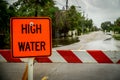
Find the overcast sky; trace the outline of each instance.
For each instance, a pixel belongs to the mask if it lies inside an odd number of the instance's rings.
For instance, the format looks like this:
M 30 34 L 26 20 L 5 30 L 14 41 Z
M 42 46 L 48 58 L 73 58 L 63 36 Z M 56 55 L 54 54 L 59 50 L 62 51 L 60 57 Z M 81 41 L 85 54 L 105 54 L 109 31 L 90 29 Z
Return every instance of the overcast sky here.
M 83 12 L 84 10 L 86 17 L 91 18 L 96 26 L 100 27 L 101 22 L 108 21 L 114 22 L 119 16 L 120 18 L 120 0 L 68 0 L 68 4 L 69 6 L 73 5 L 77 6 L 81 6 L 81 8 L 77 8 L 77 10 L 81 10 Z M 65 6 L 65 1 L 67 0 L 55 0 L 58 7 L 62 9 L 63 6 Z
M 100 27 L 101 22 L 108 21 L 114 22 L 119 16 L 120 18 L 120 0 L 68 0 L 68 4 L 69 6 L 73 5 L 77 6 L 81 6 L 81 8 L 77 8 L 77 10 L 85 13 L 85 16 L 93 20 L 94 24 L 95 25 L 99 27 Z M 64 5 L 64 8 L 66 4 L 66 0 L 54 0 L 56 4 L 56 6 L 58 6 L 61 10 L 63 7 Z M 17 1 L 15 0 L 6 0 L 9 1 L 11 4 L 13 1 Z

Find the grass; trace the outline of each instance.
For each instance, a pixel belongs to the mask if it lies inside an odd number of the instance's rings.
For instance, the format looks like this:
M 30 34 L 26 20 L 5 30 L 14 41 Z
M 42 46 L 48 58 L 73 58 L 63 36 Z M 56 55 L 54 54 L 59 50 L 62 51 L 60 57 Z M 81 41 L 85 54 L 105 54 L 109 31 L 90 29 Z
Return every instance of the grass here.
M 114 39 L 119 40 L 120 40 L 120 34 L 114 34 L 113 37 Z

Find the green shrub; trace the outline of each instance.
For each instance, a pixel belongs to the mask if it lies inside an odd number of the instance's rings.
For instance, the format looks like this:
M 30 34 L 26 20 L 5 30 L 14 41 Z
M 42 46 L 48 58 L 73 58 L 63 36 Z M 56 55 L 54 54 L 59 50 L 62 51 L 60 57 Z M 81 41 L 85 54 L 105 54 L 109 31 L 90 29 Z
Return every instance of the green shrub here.
M 120 34 L 117 34 L 113 35 L 113 38 L 117 40 L 120 40 Z

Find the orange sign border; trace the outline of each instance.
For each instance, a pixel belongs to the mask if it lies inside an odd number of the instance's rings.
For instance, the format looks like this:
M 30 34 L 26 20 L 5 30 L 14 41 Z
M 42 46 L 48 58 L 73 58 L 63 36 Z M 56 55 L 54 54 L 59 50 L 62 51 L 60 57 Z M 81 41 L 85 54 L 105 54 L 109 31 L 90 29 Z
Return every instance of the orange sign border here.
M 50 18 L 48 17 L 14 17 L 10 18 L 10 46 L 11 44 L 10 48 L 11 46 L 10 52 L 12 53 L 12 57 L 15 58 L 24 58 L 37 57 L 47 57 L 51 56 L 52 52 L 52 22 Z M 50 27 L 49 25 L 50 29 L 49 34 L 50 32 L 49 36 L 50 34 L 50 51 L 49 55 L 46 56 L 46 55 L 39 56 L 41 55 L 37 56 L 16 56 L 18 57 L 14 56 L 13 51 L 13 32 L 14 34 L 13 30 L 13 26 L 12 21 L 14 19 L 48 19 L 50 23 Z

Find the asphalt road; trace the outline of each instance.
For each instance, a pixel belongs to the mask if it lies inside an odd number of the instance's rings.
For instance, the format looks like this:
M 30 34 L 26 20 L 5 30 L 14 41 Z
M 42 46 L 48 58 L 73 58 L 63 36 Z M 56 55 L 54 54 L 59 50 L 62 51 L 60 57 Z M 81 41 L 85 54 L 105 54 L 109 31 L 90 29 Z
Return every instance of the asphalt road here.
M 35 63 L 34 68 L 34 80 L 40 80 L 44 78 L 45 77 L 49 78 L 46 80 L 120 80 L 120 65 L 118 64 L 78 64 L 78 63 L 76 64 L 72 63 L 68 64 L 64 63 Z M 22 78 L 26 64 L 24 63 L 0 63 L 0 80 L 22 80 Z

